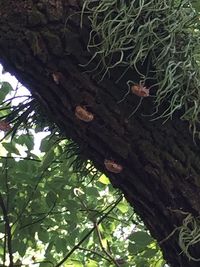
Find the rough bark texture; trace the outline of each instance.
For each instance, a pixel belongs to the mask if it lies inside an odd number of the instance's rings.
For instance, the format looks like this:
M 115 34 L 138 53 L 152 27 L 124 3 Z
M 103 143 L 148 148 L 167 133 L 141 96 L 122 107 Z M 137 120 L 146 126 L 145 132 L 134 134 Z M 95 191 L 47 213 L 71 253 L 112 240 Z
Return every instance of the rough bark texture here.
M 200 216 L 200 163 L 199 145 L 194 143 L 187 124 L 174 117 L 172 121 L 168 121 L 164 124 L 160 121 L 150 121 L 150 117 L 145 117 L 140 114 L 151 112 L 152 99 L 145 99 L 138 111 L 131 119 L 127 119 L 139 100 L 137 96 L 129 95 L 122 103 L 116 104 L 122 97 L 126 89 L 125 83 L 115 84 L 119 73 L 112 73 L 109 80 L 107 76 L 100 84 L 93 73 L 84 73 L 85 69 L 78 64 L 86 62 L 91 58 L 86 49 L 89 29 L 85 26 L 80 30 L 80 14 L 69 15 L 80 11 L 80 1 L 70 0 L 1 0 L 0 5 L 0 62 L 26 86 L 44 107 L 50 119 L 57 124 L 67 137 L 71 138 L 84 147 L 84 154 L 92 160 L 99 170 L 103 171 L 109 176 L 114 187 L 119 188 L 124 194 L 126 198 L 143 220 L 153 236 L 159 242 L 165 258 L 172 267 L 190 267 L 199 266 L 198 262 L 188 260 L 179 248 L 177 237 L 177 232 L 161 243 L 176 227 L 181 225 L 185 216 L 184 212 L 190 213 L 194 216 Z M 88 110 L 94 114 L 94 120 L 88 123 L 79 120 L 75 115 L 75 109 L 77 105 L 86 106 Z M 105 169 L 104 160 L 112 158 L 123 166 L 123 171 L 118 174 L 112 174 Z M 200 259 L 200 249 L 197 245 L 190 253 L 195 257 Z M 59 85 L 53 80 L 53 73 L 59 75 Z M 126 76 L 123 81 L 130 78 Z

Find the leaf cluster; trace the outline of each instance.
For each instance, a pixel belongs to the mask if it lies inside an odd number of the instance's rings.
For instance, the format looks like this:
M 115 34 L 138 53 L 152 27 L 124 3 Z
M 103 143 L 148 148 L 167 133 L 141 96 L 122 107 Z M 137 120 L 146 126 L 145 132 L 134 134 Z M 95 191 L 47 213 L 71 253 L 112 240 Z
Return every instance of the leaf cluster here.
M 5 260 L 10 252 L 6 247 L 9 239 L 14 262 L 20 261 L 24 266 L 27 261 L 32 264 L 38 262 L 42 266 L 135 266 L 163 266 L 164 262 L 155 241 L 149 235 L 142 223 L 121 195 L 112 188 L 107 178 L 101 174 L 96 174 L 94 179 L 92 172 L 88 173 L 84 180 L 80 180 L 73 167 L 74 158 L 66 158 L 65 149 L 68 141 L 55 144 L 55 140 L 48 136 L 41 142 L 41 149 L 46 151 L 43 156 L 38 157 L 31 152 L 33 145 L 33 138 L 25 135 L 16 136 L 13 140 L 15 149 L 11 150 L 3 143 L 7 150 L 8 154 L 0 157 L 0 195 L 6 209 L 6 215 L 8 219 L 10 228 L 10 235 L 7 228 L 2 206 L 0 204 L 0 259 L 5 265 Z M 25 151 L 29 157 L 22 158 L 17 151 L 16 145 L 24 143 Z

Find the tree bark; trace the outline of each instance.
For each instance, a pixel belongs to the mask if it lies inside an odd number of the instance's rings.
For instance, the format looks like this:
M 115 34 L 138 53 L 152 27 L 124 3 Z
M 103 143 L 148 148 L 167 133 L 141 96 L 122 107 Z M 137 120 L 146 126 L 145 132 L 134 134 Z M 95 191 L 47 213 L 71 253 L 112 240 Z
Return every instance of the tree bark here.
M 132 117 L 128 118 L 141 98 L 129 94 L 125 100 L 119 103 L 127 89 L 125 81 L 129 80 L 134 73 L 127 73 L 119 83 L 115 83 L 119 76 L 118 70 L 112 72 L 110 78 L 106 76 L 101 82 L 94 72 L 85 72 L 86 68 L 79 66 L 88 62 L 91 57 L 86 48 L 89 35 L 89 28 L 86 21 L 82 30 L 80 26 L 80 12 L 81 8 L 79 0 L 17 0 L 1 0 L 0 5 L 0 61 L 6 69 L 13 74 L 31 91 L 33 96 L 40 102 L 51 121 L 55 122 L 67 138 L 71 138 L 84 148 L 84 154 L 87 158 L 91 159 L 96 167 L 108 175 L 114 187 L 119 188 L 135 210 L 141 217 L 153 236 L 159 243 L 166 261 L 173 267 L 194 267 L 199 266 L 198 262 L 189 260 L 181 250 L 178 243 L 178 231 L 173 230 L 180 226 L 188 213 L 196 217 L 200 215 L 200 163 L 200 153 L 199 144 L 194 143 L 188 124 L 179 119 L 178 114 L 164 124 L 159 120 L 152 121 L 150 117 L 141 114 L 151 114 L 153 102 L 151 97 L 144 99 L 139 109 Z M 75 110 L 77 106 L 85 107 L 95 116 L 91 122 L 85 122 L 75 117 Z M 122 166 L 123 170 L 119 173 L 115 174 L 105 169 L 104 159 L 112 159 Z M 193 257 L 200 258 L 200 247 L 199 243 L 189 251 Z M 95 68 L 93 61 L 89 66 L 91 70 Z

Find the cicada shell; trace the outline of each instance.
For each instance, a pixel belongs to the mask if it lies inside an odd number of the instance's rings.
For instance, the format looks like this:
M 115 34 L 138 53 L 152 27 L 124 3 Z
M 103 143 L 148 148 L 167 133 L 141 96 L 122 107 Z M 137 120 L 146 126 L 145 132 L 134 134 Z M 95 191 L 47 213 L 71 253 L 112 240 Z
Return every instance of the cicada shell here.
M 87 111 L 85 107 L 80 106 L 76 106 L 75 112 L 75 116 L 79 119 L 85 122 L 89 122 L 93 120 L 94 119 L 94 115 L 91 112 Z
M 0 130 L 6 132 L 12 129 L 11 128 L 11 127 L 9 123 L 5 121 L 0 121 Z
M 119 164 L 112 160 L 105 159 L 104 162 L 104 164 L 107 170 L 113 173 L 121 173 L 123 169 L 122 165 Z
M 143 97 L 148 97 L 149 95 L 149 89 L 142 85 L 136 84 L 134 85 L 132 85 L 131 88 L 131 92 L 138 96 Z

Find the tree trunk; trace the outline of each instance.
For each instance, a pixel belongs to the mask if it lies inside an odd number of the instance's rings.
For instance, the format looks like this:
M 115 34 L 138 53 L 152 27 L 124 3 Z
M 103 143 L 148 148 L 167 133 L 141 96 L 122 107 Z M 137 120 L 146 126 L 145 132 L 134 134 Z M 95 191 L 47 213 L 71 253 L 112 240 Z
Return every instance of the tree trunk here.
M 152 121 L 150 117 L 141 115 L 152 112 L 152 98 L 145 98 L 140 107 L 132 117 L 128 118 L 140 100 L 138 96 L 128 95 L 124 101 L 119 103 L 127 89 L 125 81 L 130 79 L 128 72 L 120 83 L 115 83 L 118 77 L 118 71 L 111 73 L 111 78 L 106 77 L 100 82 L 95 72 L 88 73 L 80 65 L 88 62 L 91 56 L 86 49 L 89 31 L 86 22 L 81 30 L 80 25 L 80 0 L 70 0 L 1 0 L 0 5 L 0 60 L 6 70 L 12 73 L 27 87 L 43 106 L 50 119 L 55 122 L 67 138 L 71 138 L 84 148 L 84 155 L 92 160 L 96 167 L 108 175 L 114 187 L 119 188 L 126 198 L 143 220 L 153 236 L 159 243 L 166 261 L 173 267 L 192 267 L 199 266 L 198 261 L 189 260 L 181 250 L 178 243 L 178 227 L 182 225 L 184 219 L 189 214 L 195 217 L 200 216 L 200 163 L 199 145 L 194 143 L 188 124 L 175 117 L 164 124 L 159 120 Z M 77 106 L 84 107 L 95 116 L 89 123 L 81 120 L 74 114 Z M 111 159 L 122 166 L 123 170 L 116 174 L 107 170 L 104 163 L 105 159 Z M 190 251 L 191 255 L 195 258 L 200 258 L 200 247 L 198 242 Z M 88 67 L 94 68 L 93 62 Z

